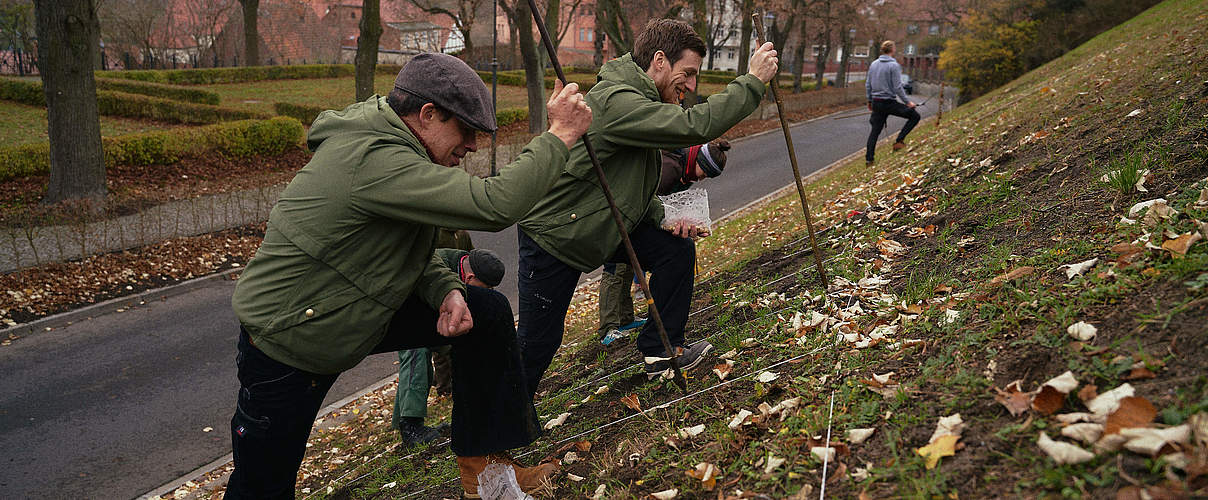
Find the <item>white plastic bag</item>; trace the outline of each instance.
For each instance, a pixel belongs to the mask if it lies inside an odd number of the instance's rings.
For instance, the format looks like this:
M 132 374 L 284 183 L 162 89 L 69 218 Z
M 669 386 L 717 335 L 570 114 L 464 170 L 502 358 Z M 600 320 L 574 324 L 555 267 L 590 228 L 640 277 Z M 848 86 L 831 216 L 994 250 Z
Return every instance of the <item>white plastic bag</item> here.
M 711 223 L 707 191 L 700 188 L 695 188 L 659 197 L 664 206 L 665 213 L 661 224 L 664 229 L 673 229 L 678 222 L 682 221 L 706 230 L 711 230 Z
M 479 486 L 478 493 L 483 500 L 536 500 L 524 492 L 518 484 L 513 466 L 501 463 L 492 463 L 487 465 L 477 477 Z

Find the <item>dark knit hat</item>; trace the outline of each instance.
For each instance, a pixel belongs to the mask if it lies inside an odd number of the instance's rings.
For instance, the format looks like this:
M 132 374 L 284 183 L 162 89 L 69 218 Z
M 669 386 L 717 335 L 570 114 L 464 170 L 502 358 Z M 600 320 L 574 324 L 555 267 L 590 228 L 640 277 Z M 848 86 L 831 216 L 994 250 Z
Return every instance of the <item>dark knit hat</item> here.
M 725 168 L 727 159 L 726 152 L 731 148 L 729 143 L 724 140 L 719 140 L 701 146 L 700 150 L 696 157 L 696 162 L 707 176 L 711 178 L 719 176 Z
M 401 69 L 396 78 L 394 88 L 435 104 L 440 108 L 452 114 L 474 129 L 486 132 L 494 132 L 497 128 L 496 119 L 490 93 L 477 73 L 461 60 L 450 55 L 438 53 L 423 53 L 416 56 Z
M 468 257 L 468 262 L 471 270 L 477 278 L 490 287 L 498 286 L 504 276 L 505 270 L 504 266 L 499 256 L 490 250 L 482 249 L 474 249 L 469 252 Z

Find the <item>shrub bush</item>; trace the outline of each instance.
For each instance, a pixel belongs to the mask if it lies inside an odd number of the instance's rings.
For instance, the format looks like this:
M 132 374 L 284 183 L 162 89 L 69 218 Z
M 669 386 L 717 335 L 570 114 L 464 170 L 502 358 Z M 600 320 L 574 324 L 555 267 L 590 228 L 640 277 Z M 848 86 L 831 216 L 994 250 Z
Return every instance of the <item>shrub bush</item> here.
M 209 68 L 166 70 L 125 70 L 96 72 L 99 77 L 126 79 L 160 83 L 187 84 L 203 84 L 234 83 L 275 80 L 343 77 L 355 75 L 353 64 L 312 65 L 304 65 Z
M 528 119 L 528 108 L 507 108 L 509 109 L 498 110 L 496 113 L 497 125 L 501 128 L 514 123 L 526 120 Z
M 98 113 L 103 115 L 156 120 L 175 123 L 194 124 L 206 124 L 237 120 L 270 118 L 267 114 L 239 109 L 176 101 L 149 96 L 104 90 L 97 92 Z
M 43 92 L 41 83 L 37 81 L 8 78 L 0 78 L 0 99 L 14 101 L 31 105 L 45 107 L 45 97 Z
M 276 102 L 274 106 L 275 111 L 278 115 L 291 117 L 297 119 L 301 123 L 308 126 L 312 124 L 318 115 L 329 108 L 318 106 L 314 106 L 302 105 L 284 102 Z
M 203 127 L 177 129 L 102 138 L 106 167 L 133 165 L 170 164 L 187 155 L 217 154 L 237 158 L 259 155 L 276 155 L 301 143 L 304 130 L 300 122 L 290 117 L 278 117 L 267 120 L 248 120 L 222 123 Z M 45 174 L 49 169 L 49 143 L 42 143 L 0 148 L 0 181 L 30 175 Z
M 129 80 L 105 78 L 96 78 L 97 90 L 109 90 L 150 96 L 186 102 L 211 105 L 218 105 L 220 101 L 219 94 L 202 89 L 179 86 Z

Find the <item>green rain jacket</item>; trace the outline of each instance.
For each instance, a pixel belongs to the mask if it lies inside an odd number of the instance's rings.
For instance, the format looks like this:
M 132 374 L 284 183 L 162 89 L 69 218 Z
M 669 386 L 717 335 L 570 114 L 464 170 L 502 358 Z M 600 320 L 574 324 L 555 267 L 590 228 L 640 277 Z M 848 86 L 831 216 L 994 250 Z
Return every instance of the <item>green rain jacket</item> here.
M 653 80 L 627 54 L 605 64 L 598 75 L 598 82 L 585 97 L 593 112 L 593 121 L 589 133 L 613 195 L 629 232 L 644 220 L 657 225 L 662 222 L 663 208 L 655 194 L 661 173 L 660 148 L 675 149 L 704 143 L 716 139 L 756 109 L 767 87 L 758 78 L 749 74 L 738 77 L 721 92 L 712 96 L 705 102 L 686 110 L 675 104 L 662 103 Z M 613 255 L 622 241 L 585 148 L 580 140 L 571 151 L 565 170 L 549 192 L 518 225 L 545 250 L 566 264 L 583 272 L 594 270 Z
M 238 281 L 232 302 L 236 315 L 257 347 L 277 361 L 314 373 L 337 373 L 355 366 L 384 336 L 393 314 L 413 293 L 436 309 L 448 292 L 465 287 L 433 252 L 438 226 L 495 231 L 508 227 L 530 210 L 556 179 L 569 154 L 564 142 L 548 132 L 534 139 L 498 177 L 483 179 L 432 162 L 425 148 L 381 96 L 376 96 L 338 111 L 325 111 L 315 120 L 307 139 L 314 156 L 287 186 L 271 212 L 263 242 Z

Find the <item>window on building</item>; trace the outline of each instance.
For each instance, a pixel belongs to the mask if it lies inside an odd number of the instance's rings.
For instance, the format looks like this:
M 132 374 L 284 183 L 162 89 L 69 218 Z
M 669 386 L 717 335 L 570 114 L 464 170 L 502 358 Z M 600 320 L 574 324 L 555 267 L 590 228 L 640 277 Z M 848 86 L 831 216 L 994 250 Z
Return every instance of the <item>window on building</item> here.
M 727 59 L 730 60 L 734 60 L 736 55 L 734 49 L 729 49 L 727 55 Z
M 852 56 L 859 58 L 865 58 L 869 56 L 870 52 L 870 46 L 853 46 Z
M 812 48 L 812 54 L 815 58 L 816 57 L 820 54 L 821 49 L 821 45 L 813 45 Z
M 917 24 L 911 24 L 907 26 L 907 34 L 916 34 L 919 32 L 919 28 Z
M 913 44 L 908 44 L 905 49 L 905 55 L 911 56 L 916 54 L 916 46 Z
M 928 31 L 929 35 L 938 35 L 940 31 L 940 26 L 937 24 L 931 24 Z
M 356 13 L 354 12 L 350 12 L 350 18 L 355 19 L 356 17 Z

